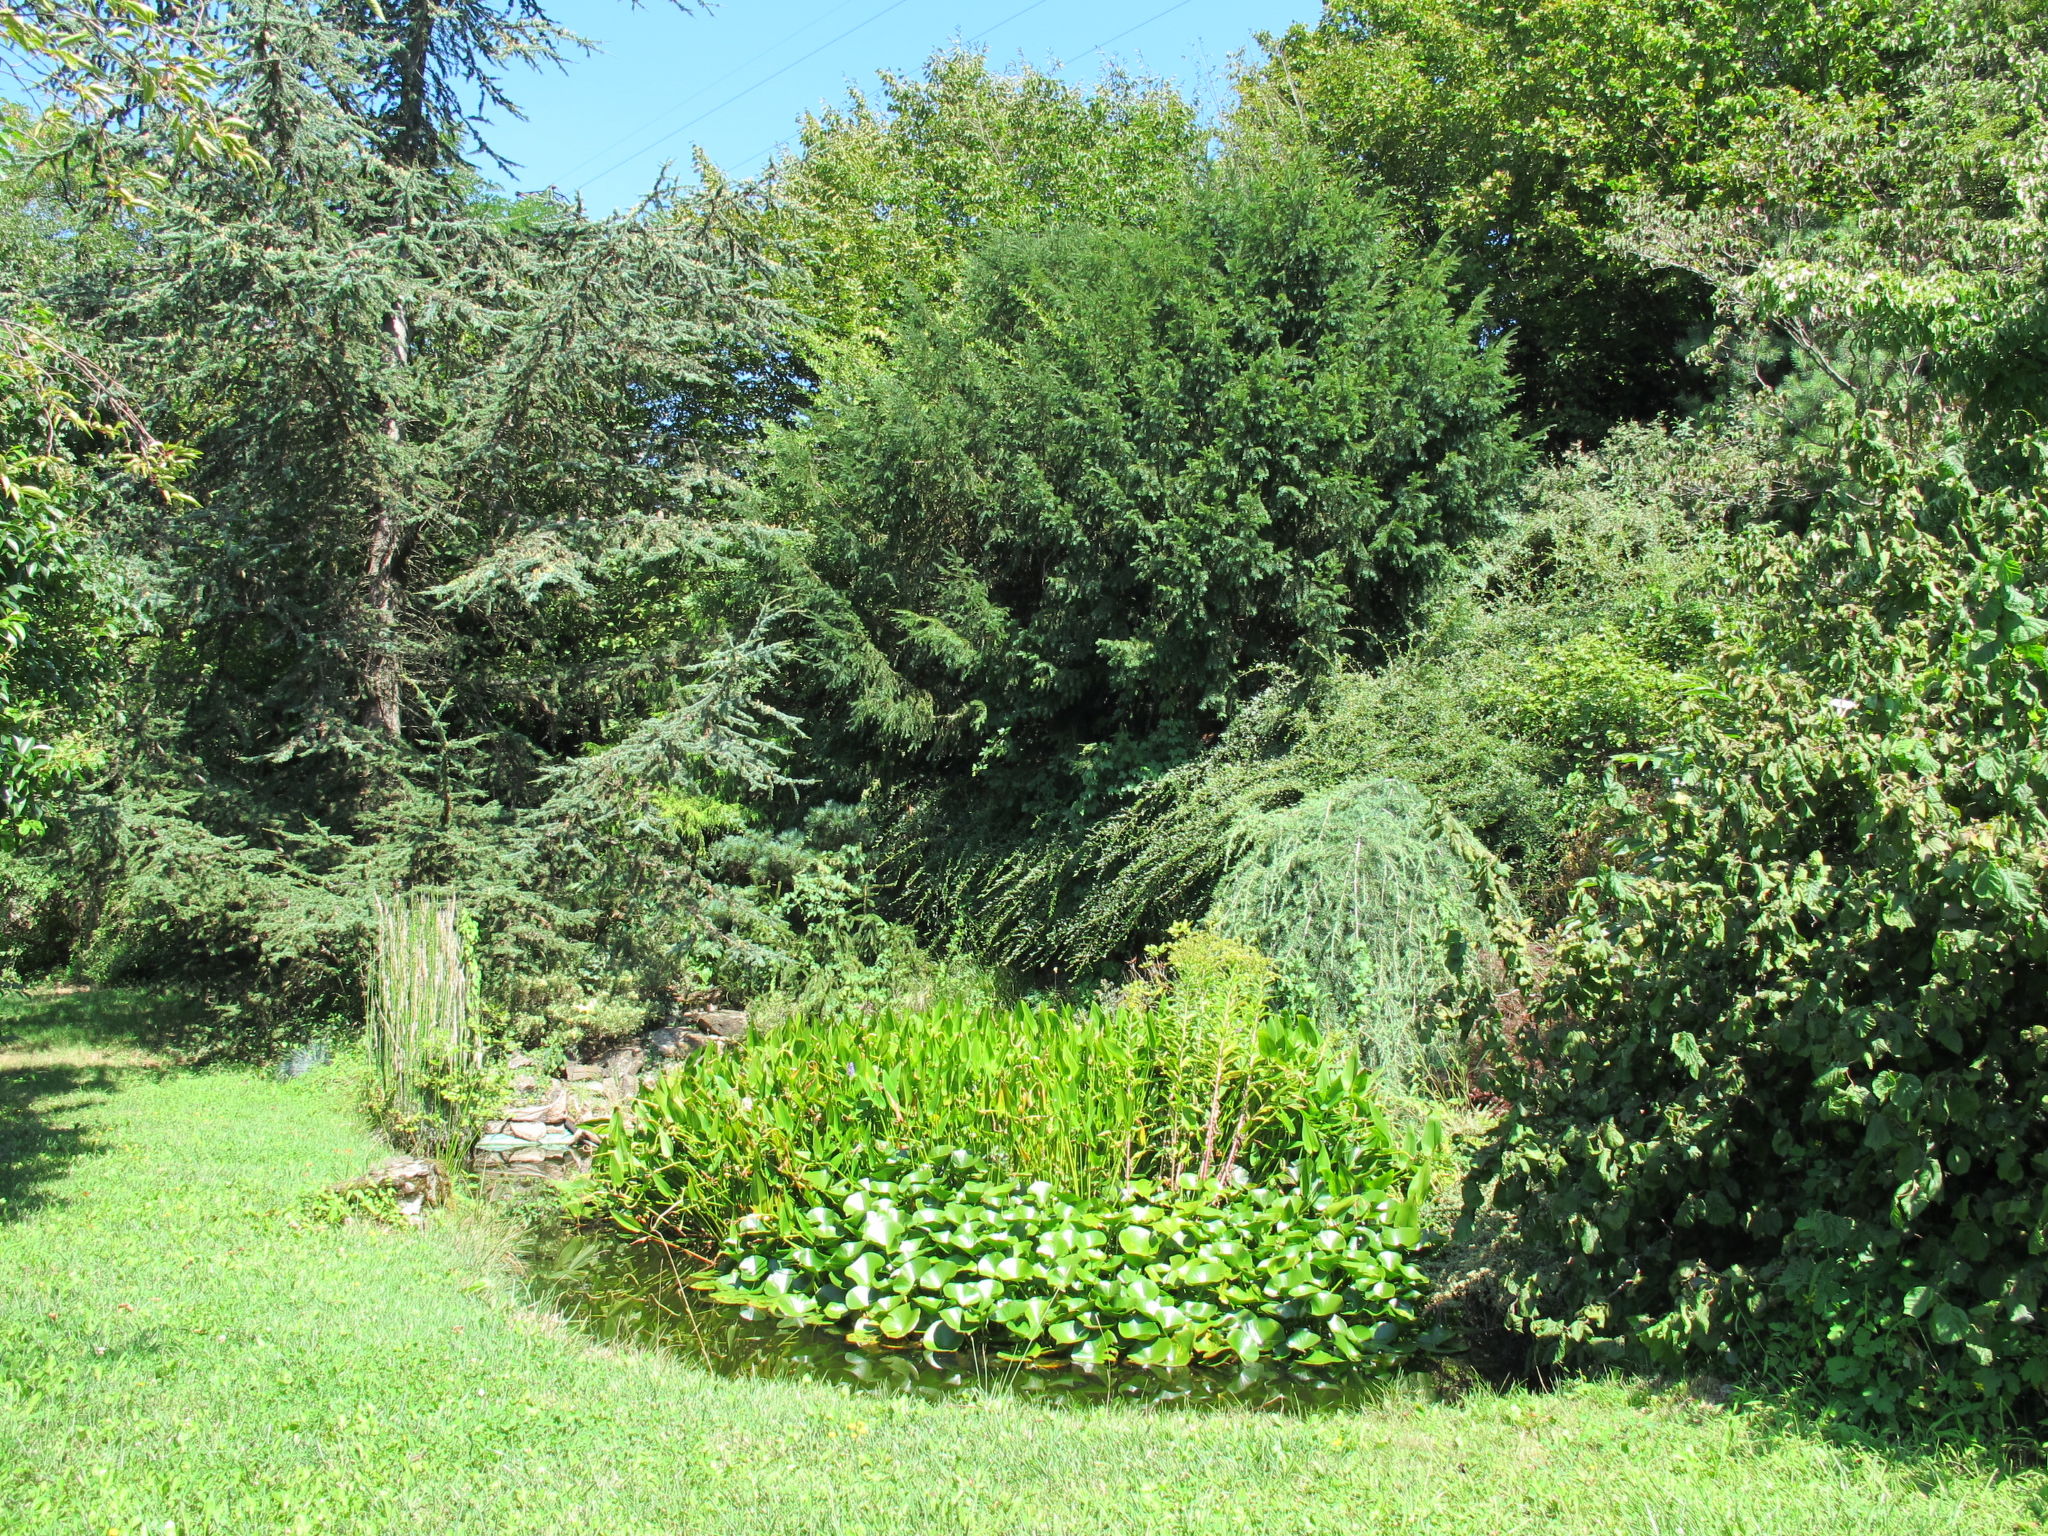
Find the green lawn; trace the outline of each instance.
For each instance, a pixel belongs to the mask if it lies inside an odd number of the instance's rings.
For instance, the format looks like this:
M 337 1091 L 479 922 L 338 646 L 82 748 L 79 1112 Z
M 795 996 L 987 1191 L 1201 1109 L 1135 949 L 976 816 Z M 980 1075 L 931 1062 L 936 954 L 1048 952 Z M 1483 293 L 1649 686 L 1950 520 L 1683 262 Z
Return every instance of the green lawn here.
M 1034 1407 L 1005 1397 L 887 1404 L 822 1386 L 720 1380 L 671 1357 L 600 1347 L 515 1296 L 488 1221 L 444 1217 L 424 1233 L 305 1225 L 295 1214 L 299 1196 L 357 1172 L 375 1152 L 331 1069 L 288 1084 L 248 1071 L 176 1069 L 151 1060 L 146 1001 L 105 994 L 13 1003 L 0 1020 L 0 1532 L 167 1532 L 698 1533 L 1174 1532 L 1681 1533 L 1988 1533 L 2040 1530 L 2048 1489 L 2038 1477 L 2002 1481 L 1937 1458 L 1862 1453 L 1671 1395 L 1611 1382 L 1542 1395 L 1476 1393 L 1453 1405 L 1409 1393 L 1371 1410 L 1312 1418 Z

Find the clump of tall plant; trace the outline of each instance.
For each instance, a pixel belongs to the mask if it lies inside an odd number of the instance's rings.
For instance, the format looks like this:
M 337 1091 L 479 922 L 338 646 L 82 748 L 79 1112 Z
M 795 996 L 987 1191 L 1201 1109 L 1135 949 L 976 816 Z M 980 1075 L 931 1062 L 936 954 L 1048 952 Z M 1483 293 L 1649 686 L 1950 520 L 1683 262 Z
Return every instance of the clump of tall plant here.
M 366 979 L 365 1041 L 371 1065 L 373 1109 L 394 1139 L 415 1152 L 439 1158 L 457 1155 L 471 1136 L 488 1092 L 478 1020 L 473 924 L 453 897 L 410 891 L 393 897 L 373 896 L 374 932 Z
M 916 1337 L 943 1349 L 983 1333 L 1026 1357 L 1056 1349 L 1087 1365 L 1121 1357 L 1170 1366 L 1229 1352 L 1249 1361 L 1267 1353 L 1319 1363 L 1389 1360 L 1426 1343 L 1416 1324 L 1424 1279 L 1409 1263 L 1439 1137 L 1434 1125 L 1401 1132 L 1379 1112 L 1355 1051 L 1336 1044 L 1311 1019 L 1273 1013 L 1274 966 L 1251 948 L 1210 932 L 1182 932 L 1117 1007 L 968 1009 L 834 1021 L 796 1019 L 733 1050 L 695 1057 L 615 1118 L 595 1170 L 592 1205 L 629 1233 L 686 1248 L 707 1264 L 706 1286 L 797 1319 L 842 1325 L 857 1342 Z
M 787 1223 L 811 1205 L 818 1177 L 852 1180 L 872 1173 L 881 1157 L 932 1158 L 965 1148 L 998 1172 L 1051 1181 L 1074 1194 L 1108 1192 L 1140 1178 L 1292 1183 L 1313 1167 L 1339 1187 L 1401 1154 L 1353 1052 L 1327 1039 L 1311 1019 L 1271 1012 L 1272 964 L 1247 947 L 1207 933 L 1185 933 L 1159 954 L 1159 980 L 1141 985 L 1121 1007 L 948 1007 L 917 1014 L 886 1011 L 855 1018 L 796 1018 L 738 1048 L 698 1055 L 668 1075 L 615 1120 L 595 1168 L 594 1205 L 631 1233 L 691 1244 L 702 1252 L 745 1215 Z

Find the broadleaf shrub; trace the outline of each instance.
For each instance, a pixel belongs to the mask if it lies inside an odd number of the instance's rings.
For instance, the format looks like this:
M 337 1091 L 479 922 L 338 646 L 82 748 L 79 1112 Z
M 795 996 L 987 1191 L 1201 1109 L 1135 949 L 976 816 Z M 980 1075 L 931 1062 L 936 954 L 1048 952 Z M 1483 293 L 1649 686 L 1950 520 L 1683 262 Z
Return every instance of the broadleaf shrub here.
M 1932 463 L 1891 446 L 1867 419 L 1848 425 L 1842 479 L 1803 533 L 1754 538 L 1740 563 L 1751 610 L 1713 655 L 1705 689 L 1672 749 L 1643 762 L 1635 796 L 1617 791 L 1605 872 L 1580 888 L 1526 1030 L 1499 1053 L 1513 1112 L 1494 1162 L 1480 1170 L 1529 1243 L 1512 1285 L 1514 1314 L 1548 1356 L 1646 1354 L 1670 1364 L 1731 1364 L 1806 1381 L 1863 1417 L 2041 1418 L 2048 1381 L 2048 1335 L 2037 1320 L 2048 1273 L 2048 996 L 2040 883 L 2048 857 L 2048 624 L 2039 613 L 2048 513 L 2038 492 L 1981 484 L 1953 457 Z

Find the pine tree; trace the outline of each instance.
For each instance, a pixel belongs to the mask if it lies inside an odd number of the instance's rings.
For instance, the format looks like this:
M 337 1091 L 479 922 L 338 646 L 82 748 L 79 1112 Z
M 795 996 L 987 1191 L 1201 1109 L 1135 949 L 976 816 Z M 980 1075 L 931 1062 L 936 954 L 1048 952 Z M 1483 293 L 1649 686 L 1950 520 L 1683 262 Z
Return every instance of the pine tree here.
M 716 200 L 676 207 L 662 194 L 636 215 L 595 220 L 557 197 L 503 197 L 484 182 L 469 102 L 506 109 L 500 77 L 512 64 L 551 61 L 565 35 L 531 2 L 312 7 L 289 0 L 257 0 L 224 13 L 225 101 L 247 126 L 252 158 L 194 169 L 165 190 L 122 290 L 106 295 L 102 318 L 202 466 L 191 487 L 203 507 L 149 542 L 189 604 L 181 641 L 209 734 L 272 760 L 504 728 L 560 742 L 594 732 L 604 712 L 587 698 L 563 700 L 544 675 L 605 621 L 597 591 L 644 578 L 650 563 L 706 556 L 716 543 L 704 510 L 750 429 L 747 389 L 774 391 L 773 306 L 758 293 L 762 274 Z M 690 617 L 658 607 L 643 629 L 670 633 Z M 606 669 L 576 655 L 587 680 Z
M 97 973 L 254 979 L 274 1017 L 313 1007 L 353 1011 L 369 889 L 451 883 L 510 930 L 524 960 L 592 936 L 567 872 L 549 862 L 591 791 L 550 771 L 589 748 L 657 740 L 635 771 L 695 783 L 733 764 L 775 777 L 753 736 L 672 740 L 733 675 L 731 634 L 753 634 L 763 604 L 753 577 L 770 537 L 723 506 L 763 419 L 786 413 L 797 385 L 777 348 L 780 313 L 731 195 L 660 188 L 633 214 L 598 218 L 560 197 L 505 195 L 490 184 L 472 109 L 506 110 L 505 73 L 553 57 L 565 35 L 528 0 L 354 5 L 252 0 L 212 12 L 217 111 L 241 133 L 238 153 L 181 160 L 166 120 L 108 126 L 103 157 L 152 167 L 148 205 L 121 213 L 132 248 L 63 289 L 157 432 L 197 455 L 186 507 L 134 504 L 110 536 L 141 577 L 157 633 L 134 650 L 120 737 L 49 857 L 89 889 L 81 954 Z M 106 208 L 103 177 L 76 192 Z M 740 711 L 772 734 L 786 722 Z

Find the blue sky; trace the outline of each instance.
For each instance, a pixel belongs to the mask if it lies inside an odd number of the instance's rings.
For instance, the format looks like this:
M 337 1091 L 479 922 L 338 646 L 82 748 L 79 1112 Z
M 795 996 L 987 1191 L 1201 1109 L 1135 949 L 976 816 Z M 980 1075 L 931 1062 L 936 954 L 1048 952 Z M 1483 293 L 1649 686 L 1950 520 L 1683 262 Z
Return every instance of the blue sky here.
M 519 164 L 514 185 L 581 190 L 595 212 L 633 203 L 668 159 L 687 169 L 694 144 L 733 174 L 753 173 L 792 135 L 803 112 L 843 99 L 849 87 L 871 83 L 878 69 L 915 70 L 933 50 L 956 40 L 978 40 L 997 64 L 1065 65 L 1064 77 L 1085 85 L 1109 63 L 1174 80 L 1208 109 L 1223 103 L 1233 54 L 1252 50 L 1253 34 L 1316 19 L 1322 7 L 1307 0 L 970 0 L 787 0 L 770 6 L 730 0 L 707 12 L 685 14 L 658 0 L 634 10 L 623 0 L 563 0 L 548 9 L 562 24 L 600 45 L 600 52 L 571 59 L 564 73 L 515 75 L 507 84 L 528 120 L 496 123 L 487 135 L 500 153 Z

